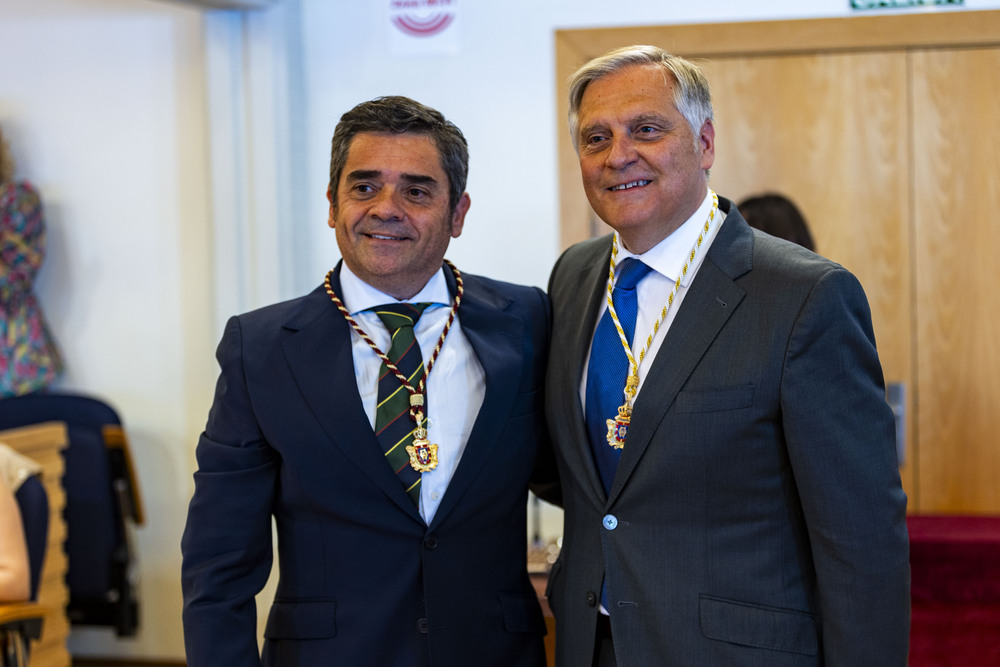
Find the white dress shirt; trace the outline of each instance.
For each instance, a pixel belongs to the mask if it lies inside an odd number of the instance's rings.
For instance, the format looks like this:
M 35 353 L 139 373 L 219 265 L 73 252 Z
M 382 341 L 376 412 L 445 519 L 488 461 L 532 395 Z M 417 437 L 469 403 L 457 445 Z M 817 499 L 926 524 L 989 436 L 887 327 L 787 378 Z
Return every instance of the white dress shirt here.
M 468 340 L 461 330 L 460 317 L 456 317 L 426 382 L 426 408 L 428 439 L 438 446 L 438 465 L 434 470 L 422 473 L 419 510 L 426 523 L 430 524 L 460 460 L 484 398 L 485 390 L 485 374 Z M 342 264 L 340 279 L 343 303 L 352 316 L 384 353 L 391 346 L 389 333 L 376 314 L 367 310 L 372 307 L 400 301 L 366 284 Z M 426 368 L 449 315 L 452 301 L 442 269 L 435 274 L 418 294 L 404 301 L 411 303 L 433 303 L 422 313 L 413 330 Z M 359 394 L 374 431 L 379 375 L 381 360 L 365 341 L 352 329 L 351 335 L 353 359 Z
M 637 284 L 638 311 L 632 347 L 633 356 L 638 361 L 640 351 L 644 346 L 686 262 L 702 231 L 712 207 L 712 193 L 708 192 L 704 201 L 691 217 L 676 230 L 648 251 L 640 255 L 629 252 L 619 240 L 616 262 L 616 274 L 624 259 L 635 256 L 653 269 Z M 709 231 L 704 238 L 679 287 L 672 304 L 668 310 L 639 367 L 639 385 L 636 396 L 643 386 L 649 369 L 659 351 L 667 332 L 725 217 L 724 212 L 718 210 Z M 582 405 L 586 406 L 586 386 L 589 363 L 589 352 L 583 372 L 580 391 Z M 604 291 L 597 318 L 592 325 L 594 332 L 607 307 L 607 297 Z

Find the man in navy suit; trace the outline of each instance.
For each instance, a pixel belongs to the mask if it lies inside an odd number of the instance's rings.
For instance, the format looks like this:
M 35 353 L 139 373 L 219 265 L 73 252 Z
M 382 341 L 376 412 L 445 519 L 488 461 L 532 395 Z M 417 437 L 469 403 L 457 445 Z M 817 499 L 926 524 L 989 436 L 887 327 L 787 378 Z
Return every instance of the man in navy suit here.
M 555 616 L 557 665 L 561 667 L 741 666 L 880 667 L 906 665 L 909 627 L 909 574 L 905 506 L 897 465 L 893 415 L 887 405 L 868 304 L 860 284 L 846 269 L 793 244 L 749 228 L 734 204 L 709 190 L 707 173 L 715 157 L 715 133 L 708 84 L 697 66 L 654 47 L 626 47 L 589 62 L 571 79 L 570 122 L 588 201 L 616 234 L 574 245 L 559 260 L 549 280 L 554 322 L 546 404 L 558 460 L 566 515 L 562 552 L 550 576 L 550 602 Z
M 402 667 L 543 666 L 545 623 L 526 569 L 526 496 L 538 455 L 547 447 L 542 393 L 549 332 L 549 305 L 543 291 L 461 273 L 443 258 L 451 238 L 460 236 L 471 199 L 465 191 L 468 155 L 462 132 L 435 110 L 400 96 L 363 102 L 343 116 L 333 136 L 328 216 L 343 257 L 321 286 L 306 296 L 230 319 L 217 352 L 221 373 L 207 425 L 197 445 L 198 469 L 183 542 L 184 630 L 190 667 L 291 666 Z M 408 349 L 419 346 L 426 379 L 384 367 L 392 341 L 381 314 L 401 304 L 418 304 Z M 408 424 L 396 445 L 383 448 L 382 433 L 379 382 L 396 382 L 394 393 L 410 394 L 408 407 L 393 424 Z M 254 598 L 268 579 L 272 558 L 272 518 L 276 524 L 280 578 L 258 655 Z M 410 453 L 399 466 L 389 462 L 405 446 Z

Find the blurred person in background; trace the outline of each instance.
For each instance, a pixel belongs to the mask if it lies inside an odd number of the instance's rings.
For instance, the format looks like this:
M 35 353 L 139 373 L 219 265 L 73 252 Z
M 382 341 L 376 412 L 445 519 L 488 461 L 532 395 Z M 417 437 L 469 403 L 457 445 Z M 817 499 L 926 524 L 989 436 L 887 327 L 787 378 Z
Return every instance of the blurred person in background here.
M 41 200 L 36 190 L 28 181 L 15 181 L 15 162 L 0 127 L 0 398 L 27 394 L 47 388 L 61 374 L 62 362 L 32 289 L 33 283 L 43 261 L 45 252 L 45 225 Z
M 811 232 L 805 218 L 797 206 L 788 198 L 778 193 L 766 193 L 746 198 L 737 205 L 739 212 L 750 226 L 770 234 L 793 242 L 815 252 L 816 248 Z

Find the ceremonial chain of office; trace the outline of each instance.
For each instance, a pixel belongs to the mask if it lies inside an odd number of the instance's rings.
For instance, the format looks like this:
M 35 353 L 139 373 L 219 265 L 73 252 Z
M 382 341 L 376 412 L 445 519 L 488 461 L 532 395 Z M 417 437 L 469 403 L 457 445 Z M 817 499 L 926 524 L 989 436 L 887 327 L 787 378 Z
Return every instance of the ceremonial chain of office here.
M 369 346 L 386 366 L 398 379 L 410 394 L 410 416 L 416 426 L 414 442 L 426 440 L 427 433 L 423 426 L 426 381 L 439 354 L 456 316 L 464 291 L 463 281 L 460 273 L 453 263 L 445 258 L 444 262 L 452 272 L 456 280 L 456 294 L 447 321 L 430 358 L 425 365 L 425 372 L 417 387 L 413 387 L 408 380 L 390 360 L 351 315 L 332 288 L 331 280 L 334 270 L 328 272 L 324 281 L 325 290 L 333 302 L 349 324 Z
M 697 254 L 704 239 L 710 230 L 718 210 L 718 197 L 715 192 L 709 189 L 713 202 L 712 207 L 703 227 L 683 266 L 679 275 L 651 331 L 639 353 L 637 362 L 615 310 L 612 296 L 618 249 L 619 233 L 614 233 L 608 280 L 606 288 L 608 309 L 629 363 L 629 371 L 624 388 L 624 402 L 618 409 L 618 415 L 608 421 L 608 444 L 615 449 L 623 448 L 625 439 L 621 434 L 627 432 L 632 412 L 632 404 L 639 385 L 639 367 L 651 343 L 674 300 L 681 284 Z

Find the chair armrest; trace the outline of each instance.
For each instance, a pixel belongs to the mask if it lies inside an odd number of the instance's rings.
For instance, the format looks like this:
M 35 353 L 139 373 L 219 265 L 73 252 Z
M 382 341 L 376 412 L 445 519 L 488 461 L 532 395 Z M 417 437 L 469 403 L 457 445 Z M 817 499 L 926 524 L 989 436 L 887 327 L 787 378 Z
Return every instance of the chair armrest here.
M 123 503 L 122 512 L 124 516 L 131 517 L 136 525 L 144 525 L 144 513 L 138 484 L 126 436 L 121 426 L 108 424 L 102 428 L 105 445 L 108 451 L 109 459 L 111 463 L 113 483 L 118 491 Z
M 34 602 L 6 602 L 0 604 L 0 629 L 19 629 L 28 639 L 39 639 L 44 615 L 49 609 Z

